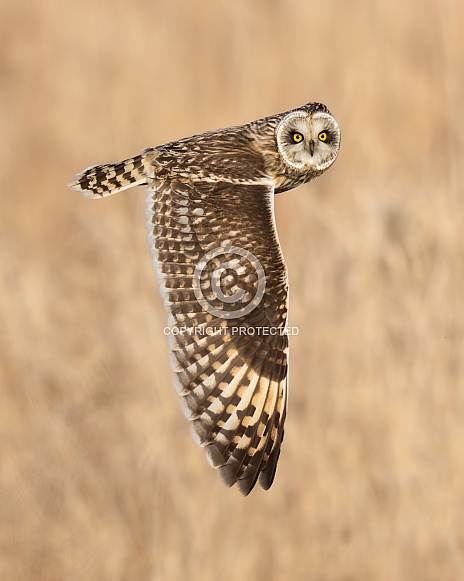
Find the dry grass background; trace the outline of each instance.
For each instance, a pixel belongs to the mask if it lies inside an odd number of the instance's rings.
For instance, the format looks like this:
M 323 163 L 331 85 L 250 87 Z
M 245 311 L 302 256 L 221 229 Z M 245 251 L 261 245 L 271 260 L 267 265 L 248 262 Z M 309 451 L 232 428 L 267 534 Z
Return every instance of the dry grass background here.
M 19 580 L 340 580 L 459 580 L 464 578 L 464 15 L 462 0 L 360 1 L 304 0 L 132 0 L 63 0 L 59 2 L 3 2 L 0 7 L 0 193 L 0 578 Z M 171 386 L 164 313 L 146 246 L 141 189 L 101 202 L 86 201 L 64 187 L 75 172 L 94 163 L 119 160 L 149 146 L 213 128 L 236 124 L 292 108 L 311 100 L 326 102 L 342 125 L 342 150 L 336 165 L 318 181 L 279 197 L 276 204 L 279 231 L 291 278 L 291 323 L 301 330 L 291 341 L 291 390 L 285 442 L 275 483 L 269 493 L 257 489 L 246 499 L 225 487 L 192 441 Z

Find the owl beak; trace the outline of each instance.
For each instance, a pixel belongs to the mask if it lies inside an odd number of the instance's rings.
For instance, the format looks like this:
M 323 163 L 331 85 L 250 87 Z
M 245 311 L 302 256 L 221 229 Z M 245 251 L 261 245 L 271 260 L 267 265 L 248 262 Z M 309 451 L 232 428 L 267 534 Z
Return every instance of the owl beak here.
M 315 155 L 314 154 L 314 149 L 315 147 L 314 140 L 310 140 L 309 143 L 309 147 L 311 156 Z

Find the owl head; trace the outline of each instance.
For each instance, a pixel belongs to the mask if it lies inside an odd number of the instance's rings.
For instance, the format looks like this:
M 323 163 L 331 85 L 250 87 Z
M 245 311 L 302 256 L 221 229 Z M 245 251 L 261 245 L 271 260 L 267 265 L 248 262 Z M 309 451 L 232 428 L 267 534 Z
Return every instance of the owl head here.
M 283 117 L 276 129 L 276 135 L 277 147 L 281 158 L 289 169 L 300 172 L 321 172 L 327 169 L 335 160 L 338 154 L 340 143 L 340 130 L 337 122 L 324 105 L 316 103 L 312 103 L 300 109 L 292 111 Z

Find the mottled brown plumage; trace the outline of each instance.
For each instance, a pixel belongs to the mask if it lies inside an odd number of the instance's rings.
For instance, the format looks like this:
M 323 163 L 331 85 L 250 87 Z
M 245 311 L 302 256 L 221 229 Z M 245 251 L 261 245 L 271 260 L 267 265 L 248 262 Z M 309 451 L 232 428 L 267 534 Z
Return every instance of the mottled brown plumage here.
M 273 195 L 294 187 L 319 175 L 332 164 L 338 154 L 340 135 L 337 123 L 323 104 L 311 103 L 302 108 L 240 126 L 202 134 L 143 151 L 141 155 L 116 164 L 91 167 L 77 176 L 71 187 L 92 198 L 104 197 L 136 185 L 146 185 L 148 190 L 146 212 L 148 237 L 164 303 L 169 314 L 170 342 L 176 389 L 182 398 L 182 409 L 191 422 L 195 440 L 206 449 L 207 457 L 212 466 L 219 468 L 228 486 L 237 483 L 243 494 L 248 494 L 258 480 L 266 490 L 272 484 L 282 441 L 287 399 L 287 274 L 274 223 Z

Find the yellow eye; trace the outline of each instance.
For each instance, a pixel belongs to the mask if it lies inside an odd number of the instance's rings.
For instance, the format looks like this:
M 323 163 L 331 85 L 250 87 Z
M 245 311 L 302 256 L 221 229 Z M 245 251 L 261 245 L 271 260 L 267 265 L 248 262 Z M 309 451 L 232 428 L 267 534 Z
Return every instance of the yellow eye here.
M 319 140 L 324 142 L 325 140 L 326 142 L 327 137 L 327 133 L 325 132 L 321 132 L 320 134 L 319 132 L 318 138 Z
M 299 143 L 303 141 L 304 137 L 301 133 L 297 132 L 296 132 L 294 133 L 293 134 L 293 139 L 295 143 Z

